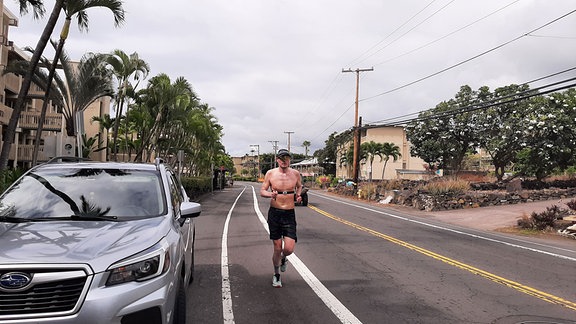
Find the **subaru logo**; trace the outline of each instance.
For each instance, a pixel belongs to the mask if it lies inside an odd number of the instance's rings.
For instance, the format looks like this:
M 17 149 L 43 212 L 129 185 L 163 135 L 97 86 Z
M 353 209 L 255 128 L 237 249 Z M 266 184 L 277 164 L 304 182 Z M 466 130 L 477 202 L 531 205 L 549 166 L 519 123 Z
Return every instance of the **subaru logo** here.
M 8 290 L 14 290 L 23 288 L 30 284 L 31 280 L 32 280 L 31 276 L 25 273 L 19 272 L 11 272 L 9 273 L 5 273 L 0 276 L 0 288 Z

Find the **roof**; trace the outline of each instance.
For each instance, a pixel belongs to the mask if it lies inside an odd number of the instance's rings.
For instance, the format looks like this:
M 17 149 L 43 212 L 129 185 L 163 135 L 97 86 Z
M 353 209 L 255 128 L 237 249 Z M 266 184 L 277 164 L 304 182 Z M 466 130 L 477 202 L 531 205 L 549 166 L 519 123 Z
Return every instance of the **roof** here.
M 291 164 L 291 166 L 304 166 L 317 165 L 318 163 L 317 158 L 314 158 L 310 159 L 306 159 L 302 161 L 297 163 Z

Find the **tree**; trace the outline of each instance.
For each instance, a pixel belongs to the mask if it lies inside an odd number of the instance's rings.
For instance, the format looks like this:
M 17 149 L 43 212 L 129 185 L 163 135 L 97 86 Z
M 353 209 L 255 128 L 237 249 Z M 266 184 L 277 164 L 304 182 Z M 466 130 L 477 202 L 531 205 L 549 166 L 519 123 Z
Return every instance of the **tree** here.
M 371 141 L 369 142 L 365 142 L 361 144 L 361 152 L 363 152 L 361 161 L 363 159 L 364 159 L 368 161 L 370 167 L 369 176 L 369 180 L 371 183 L 372 179 L 372 170 L 374 158 L 377 156 L 380 157 L 380 161 L 382 161 L 382 144 L 374 142 L 375 141 Z
M 77 65 L 69 60 L 64 51 L 61 56 L 62 66 L 65 78 L 62 80 L 58 78 L 56 81 L 64 103 L 62 112 L 64 116 L 66 131 L 68 136 L 74 136 L 79 131 L 76 129 L 75 118 L 77 113 L 82 112 L 97 100 L 103 97 L 110 97 L 114 95 L 111 73 L 106 67 L 106 62 L 107 54 L 89 53 L 85 54 Z
M 576 89 L 572 88 L 562 93 L 555 93 L 548 96 L 539 96 L 530 101 L 530 109 L 524 113 L 522 124 L 523 140 L 521 144 L 523 148 L 518 155 L 518 170 L 520 174 L 535 176 L 539 181 L 556 171 L 566 170 L 570 166 L 576 164 Z
M 98 7 L 104 7 L 109 9 L 113 12 L 115 26 L 118 27 L 124 20 L 124 13 L 121 0 L 67 0 L 62 8 L 65 14 L 65 21 L 61 31 L 60 38 L 54 55 L 54 59 L 49 71 L 48 80 L 48 84 L 51 83 L 55 73 L 65 43 L 68 36 L 72 17 L 75 15 L 77 19 L 78 26 L 81 32 L 82 30 L 88 31 L 88 17 L 86 11 L 88 9 Z M 45 105 L 49 94 L 49 87 L 45 97 Z M 86 107 L 78 110 L 74 113 L 81 113 Z M 45 113 L 45 106 L 43 106 L 43 113 Z M 74 126 L 75 131 L 78 131 L 76 126 Z M 79 154 L 83 151 L 79 150 Z M 67 134 L 71 136 L 73 134 Z
M 83 157 L 87 157 L 93 152 L 97 152 L 102 150 L 106 148 L 102 146 L 100 141 L 99 143 L 98 135 L 88 138 L 86 134 L 81 134 L 82 140 L 82 151 L 83 149 L 82 155 Z
M 48 82 L 49 76 L 38 67 L 34 74 L 33 80 L 43 90 L 50 93 L 50 98 L 44 97 L 44 106 L 47 101 L 52 101 L 55 105 L 60 107 L 64 118 L 67 135 L 74 136 L 76 133 L 75 117 L 77 113 L 83 111 L 92 103 L 100 98 L 113 95 L 112 82 L 110 73 L 106 68 L 106 54 L 99 54 L 89 53 L 83 56 L 78 64 L 70 61 L 64 50 L 61 54 L 62 69 L 64 78 L 58 74 L 54 74 L 53 82 Z M 26 61 L 20 61 L 14 66 L 10 66 L 7 70 L 13 73 L 20 74 L 27 70 L 30 63 Z M 37 140 L 35 146 L 35 152 L 34 157 L 37 157 L 39 140 Z M 38 133 L 43 128 L 39 125 Z M 52 91 L 46 91 L 49 87 Z M 47 61 L 44 57 L 42 61 Z
M 522 128 L 521 126 L 523 115 L 527 112 L 529 100 L 518 100 L 519 94 L 523 93 L 529 90 L 528 85 L 511 85 L 495 89 L 494 94 L 489 94 L 485 96 L 486 100 L 493 102 L 490 106 L 483 109 L 479 116 L 477 125 L 480 145 L 490 156 L 495 169 L 495 175 L 498 181 L 502 180 L 507 167 L 516 161 L 517 154 L 521 149 L 520 143 L 522 142 Z M 488 87 L 483 87 L 480 91 L 489 93 Z
M 352 130 L 347 130 L 339 134 L 335 132 L 330 134 L 329 138 L 325 141 L 325 148 L 315 151 L 313 155 L 317 158 L 319 164 L 324 170 L 325 174 L 336 176 L 336 169 L 337 157 L 340 152 L 345 152 L 347 149 L 347 143 L 349 143 L 353 135 Z
M 302 143 L 302 145 L 305 149 L 305 156 L 307 159 L 309 151 L 309 149 L 310 145 L 311 147 L 311 142 L 306 140 Z
M 127 92 L 131 90 L 136 89 L 141 78 L 145 79 L 148 75 L 150 68 L 148 64 L 144 60 L 140 59 L 137 53 L 135 52 L 128 56 L 123 50 L 115 49 L 108 60 L 117 81 L 117 90 L 115 100 L 114 98 L 116 115 L 113 133 L 114 143 L 117 143 L 119 125 L 122 114 Z M 115 146 L 113 152 L 113 159 L 117 162 L 117 146 Z M 126 127 L 128 127 L 129 120 L 127 117 L 125 120 Z M 131 84 L 130 79 L 136 81 L 135 85 Z
M 160 74 L 150 79 L 147 87 L 139 92 L 143 106 L 147 111 L 148 115 L 154 118 L 151 128 L 146 137 L 142 138 L 142 145 L 136 153 L 136 161 L 142 161 L 145 148 L 148 152 L 147 161 L 151 153 L 156 150 L 161 136 L 166 128 L 171 119 L 172 113 L 180 109 L 186 109 L 191 102 L 197 98 L 190 85 L 183 77 L 178 78 L 172 83 L 168 75 L 164 74 Z
M 27 70 L 22 82 L 15 106 L 14 106 L 3 141 L 2 149 L 0 153 L 0 171 L 7 168 L 10 149 L 15 137 L 16 130 L 20 115 L 26 104 L 26 100 L 32 81 L 33 76 L 35 72 L 44 50 L 55 27 L 61 10 L 64 4 L 65 0 L 56 0 L 50 16 L 39 40 L 38 41 Z M 19 0 L 20 6 L 20 13 L 24 14 L 28 12 L 28 5 L 30 5 L 34 14 L 34 18 L 42 17 L 45 12 L 42 0 Z
M 51 84 L 56 72 L 56 68 L 70 30 L 70 24 L 72 20 L 72 16 L 77 15 L 79 31 L 88 30 L 88 17 L 85 10 L 95 7 L 105 7 L 111 10 L 114 16 L 114 22 L 117 27 L 124 21 L 124 9 L 122 9 L 122 2 L 118 0 L 67 0 L 62 8 L 66 16 L 64 23 L 56 49 L 52 63 L 48 65 L 49 69 L 47 84 Z M 48 100 L 50 96 L 50 86 L 46 90 L 37 132 L 34 159 L 34 164 L 36 159 L 42 128 L 48 105 Z M 79 149 L 79 154 L 83 151 Z M 81 109 L 76 112 L 81 112 Z
M 400 149 L 398 146 L 393 143 L 385 142 L 386 143 L 382 143 L 381 152 L 383 156 L 384 163 L 382 171 L 382 180 L 384 180 L 385 170 L 390 157 L 392 157 L 394 162 L 396 162 L 399 157 L 401 157 Z
M 90 122 L 98 122 L 99 124 L 99 136 L 101 137 L 102 134 L 105 129 L 107 135 L 105 141 L 103 144 L 106 149 L 106 159 L 108 162 L 109 146 L 109 137 L 111 128 L 114 126 L 115 122 L 114 118 L 111 118 L 109 114 L 104 114 L 104 116 L 103 117 L 97 116 L 93 116 Z M 104 140 L 100 137 L 99 142 L 101 142 Z
M 420 114 L 418 119 L 410 123 L 406 128 L 408 138 L 412 145 L 410 154 L 420 157 L 430 165 L 437 165 L 441 168 L 448 168 L 457 173 L 460 169 L 464 158 L 469 152 L 474 152 L 479 145 L 478 132 L 476 128 L 478 113 L 470 108 L 480 103 L 479 93 L 472 91 L 469 86 L 462 86 L 454 99 L 440 103 L 434 109 L 426 111 Z

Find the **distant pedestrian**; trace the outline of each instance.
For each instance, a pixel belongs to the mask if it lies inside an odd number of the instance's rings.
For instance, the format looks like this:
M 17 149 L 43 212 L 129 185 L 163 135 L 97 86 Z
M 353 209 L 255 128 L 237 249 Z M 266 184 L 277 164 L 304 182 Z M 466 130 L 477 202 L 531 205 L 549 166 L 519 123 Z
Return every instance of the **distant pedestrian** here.
M 272 259 L 274 270 L 272 285 L 278 288 L 282 287 L 280 272 L 286 271 L 287 261 L 286 257 L 293 253 L 297 241 L 295 211 L 295 200 L 301 203 L 301 199 L 302 182 L 300 173 L 290 167 L 292 155 L 287 149 L 280 149 L 277 154 L 277 159 L 278 167 L 270 170 L 266 174 L 261 189 L 260 193 L 262 197 L 271 198 L 268 214 L 268 223 L 270 234 L 270 238 L 273 242 L 274 249 Z

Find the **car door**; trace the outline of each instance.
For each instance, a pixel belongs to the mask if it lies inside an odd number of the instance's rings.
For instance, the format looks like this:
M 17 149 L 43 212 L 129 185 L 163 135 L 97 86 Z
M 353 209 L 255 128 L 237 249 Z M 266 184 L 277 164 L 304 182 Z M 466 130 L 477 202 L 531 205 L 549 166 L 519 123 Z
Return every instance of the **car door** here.
M 182 218 L 180 208 L 181 204 L 185 199 L 182 186 L 175 175 L 171 170 L 168 170 L 168 181 L 170 189 L 171 199 L 171 206 L 173 210 L 175 220 L 179 226 L 181 242 L 183 248 L 187 274 L 187 279 L 189 279 L 191 275 L 189 271 L 193 266 L 193 241 L 194 243 L 193 233 L 194 223 L 192 218 Z

